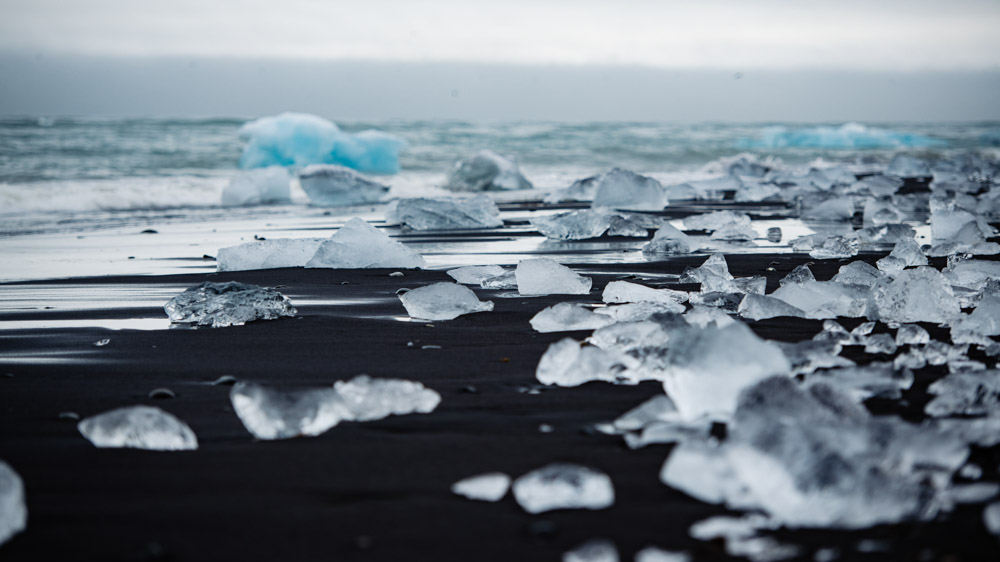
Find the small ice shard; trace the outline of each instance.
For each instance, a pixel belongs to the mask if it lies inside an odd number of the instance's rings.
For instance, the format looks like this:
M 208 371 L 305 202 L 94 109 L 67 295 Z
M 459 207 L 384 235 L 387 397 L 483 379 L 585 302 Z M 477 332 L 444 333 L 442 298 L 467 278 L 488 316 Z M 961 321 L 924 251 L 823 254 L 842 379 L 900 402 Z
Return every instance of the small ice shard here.
M 27 522 L 27 512 L 23 482 L 19 475 L 6 462 L 0 461 L 0 545 L 4 544 L 13 536 L 25 530 Z
M 492 502 L 500 501 L 506 494 L 511 484 L 511 478 L 507 474 L 499 472 L 492 472 L 466 478 L 454 483 L 451 488 L 452 493 L 473 500 Z
M 955 341 L 954 332 L 975 334 L 982 336 L 993 336 L 1000 335 L 1000 299 L 996 296 L 985 296 L 970 315 L 961 317 L 953 326 L 953 341 Z
M 240 136 L 248 139 L 239 162 L 240 167 L 245 169 L 272 166 L 304 166 L 310 164 L 338 164 L 366 172 L 383 173 L 396 173 L 398 169 L 398 153 L 405 144 L 400 138 L 378 131 L 370 130 L 354 133 L 344 133 L 333 123 L 315 115 L 292 113 L 285 113 L 253 120 L 243 125 L 239 131 Z
M 886 224 L 897 224 L 902 222 L 904 218 L 903 213 L 895 206 L 890 198 L 868 198 L 865 204 L 863 212 L 863 224 L 866 226 L 880 226 Z
M 611 318 L 614 323 L 642 321 L 657 317 L 684 312 L 684 305 L 671 302 L 639 302 L 614 305 L 595 309 L 596 314 Z
M 432 412 L 440 402 L 440 395 L 418 382 L 399 379 L 378 379 L 360 375 L 347 381 L 339 381 L 332 387 L 285 391 L 242 382 L 233 386 L 230 397 L 234 410 L 248 431 L 257 438 L 267 440 L 319 435 L 343 421 L 371 421 L 394 415 Z
M 896 193 L 903 184 L 903 181 L 897 177 L 882 175 L 872 175 L 860 179 L 855 185 L 856 191 L 861 192 L 867 192 L 873 196 L 878 197 L 883 197 L 890 196 Z
M 653 302 L 669 304 L 680 304 L 688 301 L 688 296 L 686 292 L 667 289 L 655 289 L 635 283 L 624 281 L 612 281 L 607 284 L 601 297 L 604 303 L 622 303 Z M 677 312 L 683 312 L 684 308 L 682 305 Z
M 767 183 L 745 183 L 737 188 L 734 198 L 736 202 L 758 202 L 767 200 L 780 198 L 781 192 L 781 188 L 775 185 Z
M 992 261 L 969 259 L 950 264 L 947 271 L 942 272 L 951 285 L 977 291 L 985 289 L 988 282 L 1000 280 L 1000 261 Z
M 757 294 L 747 294 L 740 303 L 738 310 L 739 315 L 744 318 L 752 320 L 759 320 L 780 317 L 795 317 L 806 318 L 806 313 L 800 309 L 776 298 Z
M 732 282 L 734 278 L 729 271 L 727 262 L 723 254 L 712 254 L 699 268 L 686 268 L 680 281 L 685 282 L 696 282 L 701 284 L 701 292 L 705 293 L 712 292 L 735 292 Z
M 927 331 L 919 325 L 913 324 L 903 324 L 897 330 L 895 340 L 897 346 L 908 345 L 922 345 L 930 342 L 930 337 Z
M 850 367 L 820 371 L 806 378 L 805 387 L 820 383 L 829 385 L 838 389 L 851 397 L 859 403 L 873 397 L 888 399 L 900 399 L 903 391 L 912 387 L 914 380 L 914 376 L 912 372 L 906 369 L 897 369 L 890 363 L 872 363 L 866 366 L 856 367 Z
M 859 244 L 858 240 L 853 238 L 849 239 L 842 236 L 837 235 L 825 239 L 820 246 L 809 251 L 809 255 L 816 259 L 833 259 L 848 258 L 857 255 L 859 248 Z
M 652 240 L 642 248 L 642 252 L 648 258 L 660 254 L 684 254 L 692 252 L 691 239 L 682 232 L 665 221 L 663 224 L 655 233 Z
M 798 265 L 787 275 L 779 281 L 779 285 L 783 286 L 790 283 L 804 283 L 816 280 L 812 272 L 807 265 Z
M 458 162 L 448 174 L 443 187 L 450 191 L 470 191 L 474 192 L 487 191 L 532 189 L 532 184 L 522 174 L 515 162 L 495 152 L 488 150 L 482 150 L 473 156 Z
M 632 431 L 639 430 L 655 422 L 662 421 L 672 421 L 677 419 L 678 413 L 673 401 L 666 394 L 658 394 L 615 419 L 612 425 L 618 431 Z
M 501 266 L 495 265 L 490 265 L 486 266 L 468 266 L 452 269 L 447 272 L 449 276 L 456 280 L 459 283 L 469 285 L 479 285 L 486 279 L 502 275 L 506 272 Z
M 716 308 L 698 305 L 695 305 L 683 315 L 685 320 L 689 325 L 696 326 L 703 328 L 711 324 L 720 328 L 736 322 L 730 315 Z
M 684 419 L 690 420 L 704 415 L 727 417 L 735 408 L 738 395 L 742 389 L 773 375 L 788 375 L 791 366 L 779 346 L 760 338 L 742 323 L 735 323 L 722 328 L 708 327 L 702 329 L 691 327 L 677 330 L 672 335 L 663 360 L 667 374 L 664 380 L 664 389 L 674 402 Z
M 725 242 L 749 242 L 757 238 L 758 234 L 753 228 L 731 225 L 729 225 L 714 231 L 710 236 L 710 239 Z
M 451 320 L 465 314 L 493 311 L 494 305 L 492 301 L 480 301 L 473 291 L 466 287 L 457 283 L 442 282 L 414 289 L 400 295 L 399 298 L 410 317 L 428 320 Z
M 221 248 L 217 255 L 217 271 L 237 271 L 294 267 L 304 267 L 308 261 L 312 258 L 325 239 L 321 238 L 304 238 L 302 239 L 272 239 L 250 242 L 231 247 Z
M 803 219 L 827 221 L 850 221 L 854 213 L 854 204 L 850 198 L 846 198 L 834 197 L 821 202 L 804 206 L 802 214 Z
M 590 209 L 584 209 L 555 215 L 533 218 L 530 222 L 538 231 L 549 239 L 558 240 L 580 240 L 598 238 L 606 232 L 610 225 L 608 216 Z
M 935 396 L 925 407 L 925 413 L 934 417 L 1000 415 L 1000 370 L 982 370 L 951 374 L 932 383 L 927 392 Z
M 169 300 L 164 306 L 164 310 L 173 323 L 190 323 L 204 326 L 219 327 L 238 326 L 254 320 L 272 320 L 277 318 L 294 316 L 297 312 L 287 297 L 275 290 L 237 282 L 213 283 L 207 282 L 189 289 Z
M 403 224 L 415 230 L 483 229 L 502 226 L 503 222 L 499 216 L 499 211 L 492 199 L 484 195 L 469 198 L 411 198 L 399 199 L 390 203 L 385 213 L 386 221 L 392 224 Z
M 514 481 L 512 488 L 515 499 L 522 508 L 529 513 L 535 514 L 558 509 L 582 509 L 599 510 L 613 506 L 615 496 L 613 486 L 609 477 L 604 473 L 594 469 L 579 465 L 567 463 L 553 463 L 525 474 Z
M 702 230 L 712 232 L 728 227 L 751 228 L 751 220 L 749 216 L 744 213 L 739 213 L 731 211 L 715 211 L 713 212 L 689 216 L 682 221 L 686 230 Z
M 983 517 L 984 525 L 991 534 L 1000 537 L 1000 502 L 994 502 L 984 508 Z
M 423 257 L 399 242 L 394 240 L 362 219 L 357 217 L 351 219 L 319 247 L 314 255 L 306 265 L 307 268 L 325 268 L 344 269 L 367 268 L 421 268 L 427 266 Z
M 613 319 L 607 315 L 597 314 L 591 309 L 577 303 L 563 302 L 544 309 L 535 315 L 530 321 L 532 328 L 541 333 L 580 330 L 594 330 L 614 323 Z
M 885 333 L 865 337 L 863 341 L 865 353 L 874 354 L 893 354 L 897 351 L 897 346 L 892 335 Z
M 550 345 L 541 358 L 536 369 L 536 378 L 541 384 L 568 387 L 578 386 L 591 381 L 620 382 L 631 382 L 624 374 L 631 367 L 635 366 L 637 362 L 629 357 L 606 351 L 598 347 L 582 346 L 572 338 L 565 338 Z
M 952 502 L 956 504 L 975 504 L 984 503 L 996 497 L 1000 490 L 1000 484 L 992 482 L 977 482 L 979 483 L 961 484 L 957 484 L 953 485 L 946 495 L 946 501 Z
M 849 345 L 854 345 L 857 343 L 855 337 L 836 321 L 827 319 L 823 323 L 823 329 L 813 337 L 813 341 L 824 342 L 834 342 L 838 344 Z
M 865 288 L 857 285 L 851 285 L 830 281 L 825 282 L 817 281 L 798 283 L 788 283 L 774 291 L 770 297 L 780 300 L 804 312 L 806 318 L 823 319 L 829 319 L 837 317 L 862 317 L 866 315 L 869 307 L 868 303 L 869 293 Z
M 912 239 L 899 240 L 891 253 L 886 257 L 877 261 L 878 269 L 890 275 L 894 275 L 901 271 L 906 267 L 927 265 L 928 261 L 916 240 Z
M 563 554 L 562 558 L 562 562 L 619 562 L 619 555 L 616 547 L 614 543 L 608 540 L 602 539 L 595 539 L 586 542 Z
M 784 342 L 776 342 L 782 350 L 792 366 L 792 374 L 810 374 L 819 369 L 826 369 L 855 366 L 855 363 L 838 355 L 842 349 L 841 342 L 833 340 L 806 340 L 794 343 Z
M 591 278 L 583 276 L 549 258 L 534 258 L 521 260 L 518 264 L 515 273 L 519 294 L 527 296 L 534 296 L 554 294 L 588 294 L 592 284 Z
M 690 554 L 686 552 L 669 551 L 650 546 L 642 549 L 635 554 L 634 562 L 691 562 L 692 559 Z
M 485 278 L 479 283 L 482 289 L 492 289 L 496 290 L 501 289 L 517 289 L 518 287 L 516 275 L 516 271 L 505 271 L 498 275 Z
M 923 266 L 913 269 L 901 271 L 892 281 L 883 280 L 875 284 L 872 290 L 873 309 L 871 317 L 886 322 L 925 322 L 948 323 L 957 318 L 961 311 L 950 285 L 942 274 L 931 267 Z
M 247 206 L 290 201 L 290 178 L 287 170 L 280 166 L 267 167 L 239 172 L 224 189 L 222 195 L 222 206 Z
M 615 209 L 634 210 L 661 211 L 667 204 L 667 199 L 663 186 L 655 179 L 640 175 L 628 170 L 616 168 L 600 176 L 597 184 L 592 207 L 606 207 Z
M 83 419 L 77 426 L 81 434 L 98 448 L 132 448 L 148 450 L 172 451 L 179 450 L 194 450 L 198 448 L 197 438 L 189 426 L 172 415 L 158 408 L 146 406 L 131 406 L 117 409 Z
M 931 234 L 932 242 L 936 245 L 950 241 L 970 222 L 979 227 L 981 233 L 991 233 L 992 229 L 971 211 L 962 207 L 954 200 L 946 200 L 935 197 L 930 200 L 931 219 Z
M 388 186 L 369 179 L 349 168 L 337 165 L 321 164 L 315 164 L 306 167 L 298 172 L 299 183 L 308 196 L 311 203 L 318 206 L 329 207 L 358 205 L 379 202 L 389 190 Z
M 842 266 L 832 280 L 837 283 L 853 285 L 863 285 L 867 287 L 872 287 L 879 281 L 886 278 L 886 274 L 878 269 L 863 261 L 855 261 Z
M 681 491 L 698 500 L 713 504 L 728 502 L 735 508 L 743 503 L 748 507 L 754 505 L 753 500 L 748 497 L 741 502 L 740 498 L 749 496 L 749 491 L 737 478 L 726 458 L 726 449 L 703 441 L 689 441 L 682 443 L 673 449 L 661 469 L 659 477 L 664 484 Z
M 905 154 L 897 154 L 891 160 L 886 169 L 886 175 L 895 176 L 902 178 L 914 178 L 931 177 L 931 172 L 928 164 L 925 160 Z

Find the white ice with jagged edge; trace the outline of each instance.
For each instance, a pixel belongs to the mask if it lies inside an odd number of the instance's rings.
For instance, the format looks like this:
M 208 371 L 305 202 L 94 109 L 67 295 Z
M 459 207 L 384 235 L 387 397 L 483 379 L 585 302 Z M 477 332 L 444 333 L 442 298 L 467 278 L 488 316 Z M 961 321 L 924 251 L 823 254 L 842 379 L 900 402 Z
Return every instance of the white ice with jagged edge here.
M 873 303 L 872 317 L 885 322 L 898 322 L 903 323 L 924 322 L 949 323 L 958 318 L 961 312 L 960 306 L 947 279 L 936 269 L 926 266 L 901 271 L 892 281 L 882 280 L 873 286 L 871 298 Z
M 806 313 L 800 309 L 780 299 L 768 296 L 755 294 L 746 294 L 740 304 L 737 311 L 740 316 L 749 320 L 760 320 L 778 317 L 799 317 L 803 318 L 807 317 Z
M 549 239 L 560 240 L 580 240 L 596 238 L 606 234 L 610 236 L 637 237 L 644 237 L 648 235 L 648 231 L 660 228 L 666 221 L 659 217 L 637 213 L 616 212 L 605 208 L 586 209 L 531 219 L 531 224 Z
M 0 545 L 4 544 L 13 536 L 25 530 L 27 525 L 27 511 L 23 481 L 10 465 L 0 459 Z
M 515 480 L 512 486 L 512 492 L 518 504 L 529 513 L 535 514 L 558 509 L 582 509 L 597 510 L 609 508 L 613 505 L 615 498 L 614 488 L 610 478 L 604 473 L 589 467 L 567 463 L 554 463 L 524 474 Z
M 343 421 L 368 421 L 381 419 L 390 415 L 402 415 L 414 413 L 431 413 L 442 400 L 439 394 L 418 382 L 400 379 L 380 379 L 360 375 L 347 381 L 338 381 L 333 387 L 289 390 L 282 390 L 249 383 L 236 383 L 229 394 L 235 412 L 248 431 L 259 439 L 268 440 L 320 435 Z
M 464 266 L 449 270 L 447 274 L 459 283 L 467 285 L 479 285 L 485 280 L 502 275 L 507 272 L 503 267 L 496 265 L 489 265 L 485 266 Z
M 406 144 L 396 136 L 374 130 L 368 130 L 357 133 L 342 132 L 334 123 L 315 115 L 295 113 L 283 113 L 276 116 L 265 117 L 248 122 L 241 127 L 239 135 L 247 140 L 239 164 L 243 169 L 273 166 L 300 167 L 312 164 L 336 164 L 365 172 L 389 174 L 398 172 L 398 153 Z
M 388 186 L 368 178 L 353 170 L 343 166 L 324 164 L 314 164 L 302 169 L 298 174 L 299 183 L 313 205 L 325 207 L 340 207 L 379 202 L 390 191 Z
M 482 191 L 515 190 L 532 189 L 532 184 L 521 172 L 516 163 L 511 159 L 489 150 L 482 150 L 473 156 L 458 162 L 447 175 L 443 188 L 452 191 L 468 191 L 475 192 Z
M 432 198 L 408 198 L 396 200 L 390 203 L 385 212 L 386 221 L 391 224 L 402 224 L 419 231 L 432 230 L 479 229 L 503 226 L 497 206 L 490 197 L 483 195 L 469 198 L 454 198 L 450 197 Z
M 237 271 L 294 267 L 304 267 L 326 239 L 322 238 L 303 238 L 301 239 L 270 239 L 250 242 L 230 247 L 221 248 L 217 254 L 217 271 Z
M 258 320 L 270 320 L 293 316 L 298 312 L 292 305 L 289 299 L 276 290 L 237 282 L 212 283 L 207 282 L 191 288 L 169 300 L 164 306 L 164 310 L 173 323 L 186 323 L 216 328 L 242 325 L 248 322 Z
M 662 210 L 668 203 L 665 191 L 660 182 L 652 178 L 638 174 L 629 170 L 615 168 L 603 174 L 598 178 L 592 208 L 605 207 L 614 209 L 656 211 Z
M 398 296 L 407 312 L 413 318 L 436 321 L 443 320 L 451 320 L 465 314 L 492 311 L 494 306 L 492 301 L 480 301 L 472 290 L 458 283 L 442 282 L 410 290 Z
M 81 434 L 98 448 L 130 448 L 163 451 L 194 450 L 198 448 L 198 441 L 192 429 L 185 423 L 169 413 L 158 408 L 140 405 L 120 408 L 86 418 L 79 422 L 77 427 Z
M 694 250 L 692 239 L 671 224 L 664 222 L 660 228 L 655 232 L 652 240 L 641 249 L 645 257 L 650 260 L 657 259 L 658 255 L 687 254 Z
M 536 296 L 554 294 L 588 294 L 593 283 L 589 277 L 583 276 L 549 258 L 531 258 L 520 261 L 515 270 L 518 291 L 521 295 L 530 296 Z
M 532 327 L 536 332 L 545 333 L 578 330 L 594 330 L 614 323 L 614 319 L 606 315 L 597 313 L 593 310 L 578 303 L 570 303 L 566 302 L 557 304 L 539 311 L 530 321 Z
M 656 289 L 639 284 L 626 281 L 612 281 L 607 284 L 602 294 L 602 300 L 606 303 L 627 303 L 650 302 L 660 303 L 668 305 L 677 305 L 675 312 L 683 312 L 685 307 L 682 305 L 689 300 L 687 292 L 668 289 Z
M 469 477 L 456 482 L 451 487 L 452 493 L 472 500 L 494 502 L 501 500 L 508 492 L 511 482 L 511 477 L 501 472 L 492 472 Z
M 541 384 L 573 387 L 593 381 L 632 384 L 636 382 L 628 377 L 628 370 L 639 363 L 633 358 L 592 346 L 581 346 L 580 343 L 570 338 L 565 338 L 550 345 L 539 361 L 536 370 L 536 378 Z
M 314 256 L 306 263 L 306 268 L 327 268 L 344 269 L 367 268 L 421 268 L 427 266 L 424 258 L 398 241 L 394 241 L 387 235 L 360 218 L 356 217 L 350 220 L 319 247 Z
M 286 168 L 279 166 L 271 166 L 269 167 L 242 171 L 235 175 L 223 190 L 221 202 L 223 206 L 246 206 L 290 202 L 290 177 Z

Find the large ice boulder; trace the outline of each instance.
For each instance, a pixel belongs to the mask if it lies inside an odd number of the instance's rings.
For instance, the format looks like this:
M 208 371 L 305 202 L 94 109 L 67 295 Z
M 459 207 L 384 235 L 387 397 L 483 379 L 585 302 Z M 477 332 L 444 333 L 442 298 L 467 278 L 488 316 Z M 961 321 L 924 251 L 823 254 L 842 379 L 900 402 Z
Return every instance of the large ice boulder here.
M 490 150 L 482 150 L 475 155 L 456 163 L 454 167 L 449 173 L 443 186 L 446 190 L 455 191 L 487 191 L 530 189 L 534 186 L 523 175 L 515 162 Z
M 413 198 L 401 199 L 391 202 L 385 212 L 387 222 L 395 224 L 404 224 L 415 230 L 477 229 L 498 227 L 504 225 L 499 216 L 499 209 L 489 196 L 482 195 L 471 198 Z
M 290 178 L 286 168 L 278 166 L 248 170 L 239 172 L 224 189 L 222 195 L 222 206 L 247 206 L 290 201 Z
M 379 202 L 389 190 L 388 186 L 369 179 L 354 171 L 344 166 L 321 164 L 308 166 L 299 172 L 298 176 L 301 185 L 313 204 L 320 206 L 346 206 Z
M 284 113 L 279 115 L 261 118 L 244 124 L 240 130 L 240 136 L 248 140 L 238 165 L 243 169 L 273 166 L 292 166 L 299 167 L 311 164 L 337 164 L 364 172 L 392 174 L 398 171 L 398 153 L 405 145 L 404 141 L 392 135 L 380 131 L 370 130 L 354 133 L 344 133 L 332 122 L 314 115 L 294 113 Z
M 592 207 L 607 207 L 615 209 L 657 211 L 662 210 L 668 203 L 665 190 L 658 180 L 619 168 L 615 168 L 601 176 L 598 181 Z
M 345 269 L 368 268 L 423 268 L 426 264 L 423 257 L 399 242 L 395 241 L 360 218 L 354 217 L 319 247 L 314 255 L 306 264 L 306 268 L 326 268 Z

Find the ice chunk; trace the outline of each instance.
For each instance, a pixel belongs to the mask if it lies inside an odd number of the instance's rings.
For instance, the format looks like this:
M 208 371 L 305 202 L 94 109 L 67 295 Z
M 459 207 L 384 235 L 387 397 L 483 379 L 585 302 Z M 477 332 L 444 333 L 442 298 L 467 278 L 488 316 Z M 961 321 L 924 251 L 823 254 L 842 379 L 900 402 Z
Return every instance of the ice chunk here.
M 847 238 L 843 236 L 835 235 L 825 239 L 820 246 L 816 247 L 809 251 L 809 255 L 816 259 L 836 259 L 853 257 L 858 253 L 860 244 L 856 238 Z
M 616 547 L 614 543 L 610 541 L 602 539 L 594 539 L 586 542 L 563 554 L 562 558 L 562 562 L 619 562 L 619 555 Z
M 656 547 L 646 547 L 636 553 L 634 562 L 691 562 L 691 555 L 686 552 L 667 551 Z
M 514 481 L 512 488 L 515 499 L 524 510 L 533 514 L 560 509 L 582 509 L 599 510 L 613 506 L 615 496 L 612 482 L 606 474 L 597 470 L 579 465 L 567 463 L 554 463 L 527 473 Z
M 758 337 L 743 323 L 734 323 L 721 328 L 710 326 L 703 328 L 682 328 L 673 333 L 663 359 L 663 367 L 667 374 L 664 380 L 664 388 L 684 418 L 689 420 L 705 415 L 726 417 L 735 409 L 737 397 L 742 389 L 772 375 L 789 374 L 791 365 L 779 347 Z
M 290 178 L 287 170 L 279 165 L 270 167 L 250 170 L 238 173 L 222 191 L 222 206 L 245 206 L 285 202 L 290 201 Z
M 902 240 L 914 238 L 916 232 L 909 224 L 888 224 L 887 225 L 867 227 L 853 232 L 860 244 L 877 245 L 882 245 L 895 244 Z
M 860 179 L 855 185 L 855 191 L 863 193 L 866 192 L 876 197 L 883 197 L 890 196 L 896 193 L 903 184 L 903 181 L 897 177 L 882 175 L 871 175 Z
M 783 286 L 790 283 L 804 283 L 816 280 L 811 270 L 807 265 L 798 265 L 787 275 L 779 281 L 779 285 Z
M 507 474 L 499 472 L 493 472 L 466 478 L 454 483 L 451 488 L 452 493 L 474 500 L 492 502 L 499 501 L 506 495 L 511 483 L 511 478 Z
M 889 399 L 900 399 L 903 391 L 912 387 L 914 380 L 913 373 L 906 369 L 897 369 L 890 363 L 873 363 L 860 367 L 851 367 L 827 370 L 818 372 L 808 377 L 805 383 L 806 387 L 822 383 L 836 388 L 858 402 L 874 397 Z
M 328 268 L 343 269 L 366 268 L 421 268 L 427 266 L 423 257 L 399 242 L 392 240 L 384 233 L 373 227 L 362 219 L 355 217 L 350 220 L 319 247 L 311 260 L 306 264 L 306 268 Z
M 895 338 L 896 346 L 907 345 L 920 345 L 929 343 L 930 337 L 927 331 L 919 325 L 913 324 L 903 324 L 898 329 Z
M 27 512 L 23 482 L 19 475 L 6 463 L 0 460 L 0 545 L 4 544 L 13 536 L 25 530 L 27 522 Z
M 665 222 L 655 233 L 653 239 L 641 249 L 648 259 L 657 254 L 681 254 L 692 252 L 691 239 L 682 232 L 668 223 Z
M 570 338 L 565 338 L 550 345 L 540 360 L 536 370 L 536 378 L 541 384 L 569 387 L 576 386 L 593 381 L 618 382 L 631 382 L 625 373 L 631 367 L 637 363 L 629 357 L 609 352 L 597 347 L 587 346 L 581 347 L 579 343 Z
M 770 295 L 804 312 L 806 318 L 827 319 L 838 317 L 861 317 L 866 315 L 868 311 L 869 292 L 862 286 L 845 284 L 832 281 L 826 282 L 811 281 L 802 283 L 790 283 L 780 287 Z
M 897 273 L 906 267 L 927 265 L 928 261 L 916 240 L 912 239 L 905 239 L 897 242 L 891 253 L 885 258 L 878 260 L 878 268 L 882 271 L 892 275 Z
M 388 186 L 369 179 L 351 169 L 342 166 L 323 164 L 317 164 L 308 166 L 300 171 L 298 175 L 300 184 L 313 205 L 328 207 L 357 205 L 379 202 L 389 190 Z
M 580 240 L 600 237 L 606 233 L 611 236 L 646 237 L 650 229 L 660 228 L 666 221 L 658 217 L 632 213 L 615 212 L 604 208 L 580 210 L 532 219 L 530 223 L 548 238 L 558 240 Z
M 806 313 L 800 309 L 789 304 L 779 299 L 767 296 L 755 294 L 747 294 L 740 303 L 738 311 L 741 317 L 753 320 L 759 320 L 780 317 L 795 317 L 806 318 Z
M 860 341 L 864 346 L 865 353 L 874 354 L 894 354 L 897 350 L 897 346 L 893 338 L 890 334 L 882 333 L 865 337 Z
M 758 202 L 767 200 L 780 198 L 781 190 L 778 186 L 768 183 L 752 183 L 748 182 L 740 186 L 735 193 L 734 200 L 738 202 Z
M 237 282 L 229 282 L 217 283 L 207 282 L 189 289 L 169 300 L 164 306 L 164 310 L 173 323 L 191 323 L 203 326 L 219 327 L 238 326 L 254 320 L 271 320 L 287 316 L 294 316 L 297 312 L 287 297 L 275 290 Z
M 714 540 L 721 539 L 725 541 L 726 552 L 729 556 L 748 559 L 752 562 L 774 562 L 790 559 L 802 558 L 802 549 L 798 546 L 779 543 L 775 538 L 759 535 L 759 530 L 772 530 L 778 527 L 778 523 L 758 514 L 753 514 L 741 517 L 717 516 L 696 523 L 689 528 L 691 536 L 700 540 Z
M 235 271 L 295 267 L 304 267 L 326 239 L 320 238 L 304 238 L 302 239 L 272 239 L 250 242 L 231 247 L 221 248 L 217 254 L 217 271 Z
M 898 154 L 892 158 L 886 169 L 886 174 L 903 178 L 914 178 L 931 177 L 931 172 L 928 164 L 925 160 L 905 154 Z
M 496 265 L 489 265 L 487 266 L 468 266 L 456 268 L 448 271 L 447 274 L 461 284 L 472 285 L 480 285 L 484 280 L 504 274 L 506 270 L 500 266 Z
M 130 448 L 165 451 L 186 450 L 194 450 L 198 448 L 197 438 L 189 426 L 172 415 L 158 408 L 146 406 L 133 406 L 113 410 L 81 420 L 77 427 L 81 434 L 98 448 Z
M 863 224 L 866 226 L 879 226 L 887 224 L 897 224 L 902 222 L 904 218 L 902 211 L 893 204 L 891 198 L 868 198 L 865 203 L 863 213 Z
M 854 213 L 854 205 L 850 198 L 846 198 L 835 197 L 816 203 L 804 204 L 802 215 L 803 219 L 830 221 L 850 221 Z
M 867 287 L 871 287 L 881 280 L 886 278 L 886 274 L 878 269 L 863 261 L 855 261 L 841 267 L 831 281 L 843 284 L 856 285 L 863 285 Z
M 686 292 L 667 289 L 655 289 L 638 284 L 625 281 L 612 281 L 607 284 L 602 295 L 603 302 L 612 303 L 655 302 L 669 304 L 677 304 L 687 302 L 689 296 Z M 682 305 L 676 312 L 683 312 L 684 308 Z
M 925 412 L 933 417 L 956 416 L 1000 415 L 1000 370 L 983 370 L 951 374 L 931 384 L 927 391 L 936 397 L 926 405 Z
M 473 198 L 410 198 L 393 201 L 386 210 L 386 221 L 393 224 L 404 224 L 415 230 L 421 231 L 427 230 L 468 229 L 493 228 L 503 225 L 497 206 L 489 196 L 481 195 Z
M 961 317 L 955 324 L 953 328 L 953 342 L 954 340 L 954 332 L 974 334 L 984 336 L 993 336 L 1000 335 L 1000 298 L 991 295 L 983 297 L 971 315 Z
M 655 422 L 676 420 L 679 414 L 672 400 L 664 394 L 659 394 L 649 399 L 638 406 L 624 413 L 613 422 L 613 427 L 619 431 L 632 431 L 639 430 Z
M 576 180 L 567 188 L 553 191 L 546 195 L 544 199 L 545 203 L 553 204 L 568 201 L 591 201 L 594 197 L 597 185 L 600 179 L 600 174 L 577 180 Z
M 436 321 L 451 320 L 465 314 L 492 311 L 494 307 L 493 301 L 480 301 L 472 290 L 460 284 L 445 282 L 442 282 L 414 289 L 400 295 L 399 298 L 410 317 Z
M 730 211 L 715 211 L 713 212 L 690 216 L 684 219 L 684 227 L 689 230 L 697 230 L 714 231 L 729 227 L 751 228 L 751 219 L 747 214 Z
M 680 281 L 685 282 L 696 282 L 701 284 L 701 292 L 705 293 L 718 291 L 725 292 L 735 292 L 732 282 L 734 278 L 729 271 L 727 262 L 723 254 L 712 254 L 699 268 L 686 268 Z
M 984 524 L 988 531 L 994 535 L 1000 537 L 1000 502 L 994 502 L 984 508 L 983 515 Z
M 506 271 L 501 274 L 494 276 L 485 278 L 480 282 L 480 286 L 484 289 L 517 289 L 516 271 Z
M 292 166 L 299 167 L 311 164 L 338 164 L 365 172 L 380 173 L 396 173 L 398 169 L 398 153 L 406 145 L 400 138 L 379 131 L 369 130 L 353 134 L 343 132 L 332 122 L 314 115 L 291 113 L 261 118 L 244 124 L 240 130 L 240 135 L 248 140 L 239 162 L 241 168 L 257 168 L 271 166 Z
M 853 367 L 855 363 L 838 355 L 842 349 L 842 344 L 839 340 L 807 340 L 794 343 L 784 342 L 776 342 L 790 362 L 794 374 L 809 374 L 814 372 L 818 369 L 823 369 L 845 367 Z
M 333 387 L 286 391 L 240 382 L 233 386 L 230 397 L 234 410 L 249 432 L 257 438 L 266 440 L 319 435 L 343 421 L 371 421 L 394 415 L 432 412 L 440 402 L 440 395 L 417 382 L 399 379 L 375 379 L 363 374 L 347 381 L 338 381 Z
M 960 308 L 951 287 L 941 273 L 931 267 L 924 266 L 900 272 L 894 280 L 890 281 L 883 280 L 874 285 L 872 292 L 873 310 L 873 317 L 886 322 L 926 322 L 949 323 L 960 315 Z
M 640 175 L 628 170 L 616 168 L 602 175 L 598 181 L 592 207 L 607 207 L 616 209 L 660 211 L 667 205 L 667 199 L 663 186 L 655 179 Z
M 977 291 L 984 289 L 989 281 L 1000 280 L 1000 261 L 974 260 L 970 259 L 951 265 L 944 273 L 949 283 L 955 286 Z
M 515 271 L 519 294 L 528 296 L 556 294 L 588 294 L 591 288 L 592 280 L 588 277 L 579 275 L 569 268 L 560 264 L 549 258 L 533 258 L 520 261 Z
M 579 330 L 594 330 L 614 323 L 614 319 L 606 315 L 596 313 L 592 310 L 580 304 L 563 302 L 544 309 L 535 315 L 530 321 L 532 328 L 538 332 L 545 333 Z
M 455 191 L 475 191 L 515 190 L 532 189 L 532 185 L 521 173 L 515 162 L 490 150 L 482 150 L 475 155 L 457 163 L 449 173 L 443 186 L 446 190 Z

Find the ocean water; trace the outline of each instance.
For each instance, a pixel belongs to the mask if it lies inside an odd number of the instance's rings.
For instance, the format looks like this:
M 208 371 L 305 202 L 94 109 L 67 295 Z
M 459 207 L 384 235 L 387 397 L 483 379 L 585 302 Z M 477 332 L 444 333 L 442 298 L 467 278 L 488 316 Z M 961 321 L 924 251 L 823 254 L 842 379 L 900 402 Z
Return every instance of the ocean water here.
M 432 192 L 457 160 L 485 147 L 516 158 L 528 178 L 543 190 L 565 187 L 573 180 L 618 166 L 649 174 L 669 183 L 719 175 L 728 159 L 745 154 L 789 169 L 843 162 L 860 166 L 885 161 L 900 150 L 930 156 L 970 151 L 1000 153 L 1000 123 L 938 124 L 817 123 L 813 124 L 687 124 L 612 122 L 566 124 L 541 122 L 475 123 L 448 121 L 389 121 L 375 123 L 337 122 L 347 132 L 376 129 L 396 135 L 408 143 L 400 158 L 401 173 L 379 179 L 393 186 L 396 196 Z M 0 224 L 6 223 L 5 232 L 26 216 L 69 213 L 78 218 L 87 213 L 112 213 L 122 211 L 217 208 L 222 189 L 236 171 L 244 143 L 238 132 L 245 119 L 121 119 L 24 117 L 0 119 Z M 308 203 L 300 192 L 292 200 L 301 205 Z

